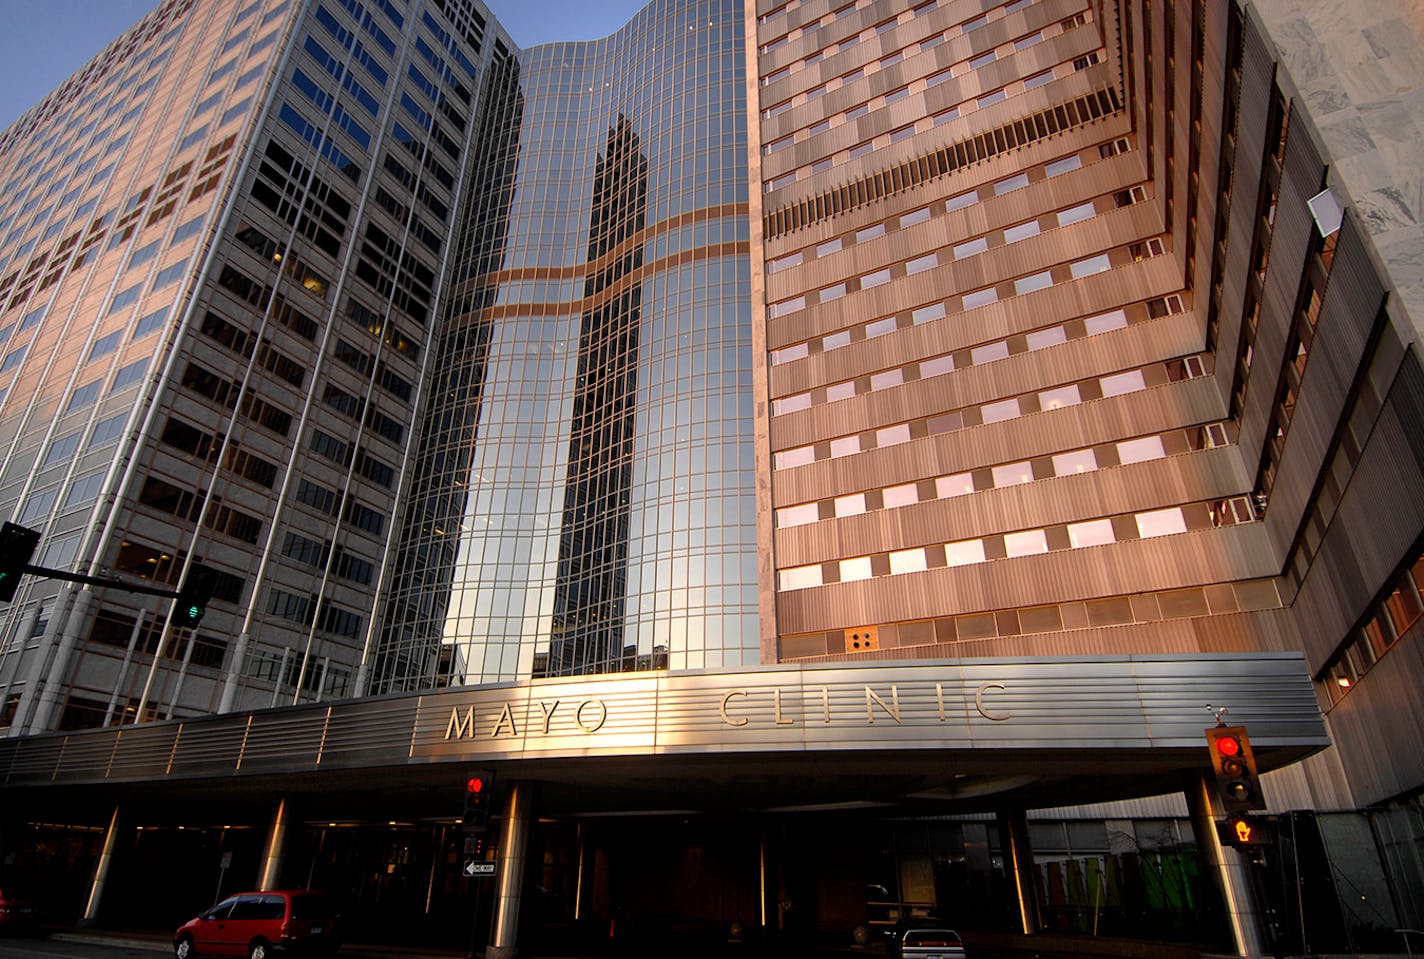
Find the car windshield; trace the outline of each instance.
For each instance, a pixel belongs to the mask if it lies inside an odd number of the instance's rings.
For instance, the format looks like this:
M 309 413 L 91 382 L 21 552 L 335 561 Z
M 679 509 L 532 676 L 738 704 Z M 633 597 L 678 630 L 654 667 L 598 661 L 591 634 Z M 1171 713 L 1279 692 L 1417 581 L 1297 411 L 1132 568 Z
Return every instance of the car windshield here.
M 960 939 L 957 933 L 951 930 L 937 929 L 917 929 L 906 932 L 903 940 L 906 945 L 937 945 L 958 944 Z
M 293 919 L 332 919 L 336 914 L 335 904 L 329 897 L 321 895 L 292 896 L 291 915 Z

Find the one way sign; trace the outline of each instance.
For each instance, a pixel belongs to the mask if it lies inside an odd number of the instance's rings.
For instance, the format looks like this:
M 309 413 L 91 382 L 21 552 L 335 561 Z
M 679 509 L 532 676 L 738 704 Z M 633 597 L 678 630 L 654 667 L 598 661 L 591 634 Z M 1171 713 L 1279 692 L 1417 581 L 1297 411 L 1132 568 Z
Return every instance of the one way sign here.
M 487 861 L 467 860 L 464 864 L 464 875 L 467 877 L 483 877 L 494 876 L 496 872 L 496 862 Z

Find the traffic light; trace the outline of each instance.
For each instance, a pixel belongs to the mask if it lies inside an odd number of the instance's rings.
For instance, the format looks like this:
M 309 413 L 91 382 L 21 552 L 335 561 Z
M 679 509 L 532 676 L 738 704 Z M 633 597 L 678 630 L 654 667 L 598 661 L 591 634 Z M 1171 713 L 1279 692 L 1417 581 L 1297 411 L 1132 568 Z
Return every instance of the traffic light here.
M 1218 837 L 1222 844 L 1240 848 L 1273 844 L 1274 817 L 1268 817 L 1241 815 L 1233 815 L 1223 822 L 1217 823 Z
M 1216 780 L 1217 790 L 1225 811 L 1229 815 L 1256 809 L 1266 809 L 1266 804 L 1261 792 L 1253 752 L 1244 726 L 1217 726 L 1205 730 Z
M 200 564 L 193 564 L 188 570 L 174 603 L 170 617 L 170 624 L 176 627 L 196 628 L 205 616 L 207 605 L 214 591 L 218 575 L 217 571 Z
M 0 529 L 0 602 L 11 602 L 17 591 L 21 577 L 38 544 L 41 533 L 6 521 Z
M 495 775 L 492 770 L 484 769 L 469 772 L 465 778 L 462 828 L 465 833 L 483 833 L 487 828 L 492 806 Z

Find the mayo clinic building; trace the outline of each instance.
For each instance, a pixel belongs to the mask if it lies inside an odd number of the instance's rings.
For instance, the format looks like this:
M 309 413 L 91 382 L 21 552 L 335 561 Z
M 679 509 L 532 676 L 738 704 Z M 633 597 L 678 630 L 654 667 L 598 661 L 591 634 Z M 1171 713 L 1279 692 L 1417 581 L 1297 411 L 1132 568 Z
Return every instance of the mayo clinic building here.
M 937 917 L 978 945 L 1144 940 L 1224 953 L 1402 951 L 1398 928 L 1424 928 L 1424 230 L 1417 156 L 1424 105 L 1424 14 L 1404 3 L 1211 0 L 655 0 L 608 38 L 520 49 L 479 0 L 167 0 L 0 135 L 0 516 L 39 535 L 33 556 L 0 556 L 21 578 L 0 622 L 0 880 L 33 888 L 58 922 L 169 929 L 229 892 L 320 887 L 343 899 L 349 940 L 480 946 L 492 957 L 648 945 L 870 944 L 906 917 Z M 1204 731 L 1220 722 L 1248 729 L 1266 807 L 1250 820 L 1266 845 L 1227 844 Z M 483 834 L 461 829 L 462 791 L 471 772 L 494 777 L 494 815 Z M 196 627 L 171 617 L 173 590 L 206 569 L 214 592 Z

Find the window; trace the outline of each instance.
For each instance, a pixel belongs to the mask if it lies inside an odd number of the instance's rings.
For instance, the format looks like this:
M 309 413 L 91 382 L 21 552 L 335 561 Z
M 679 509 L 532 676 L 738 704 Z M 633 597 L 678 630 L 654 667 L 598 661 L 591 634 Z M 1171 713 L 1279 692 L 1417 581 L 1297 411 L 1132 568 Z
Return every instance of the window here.
M 1104 253 L 1070 264 L 1070 272 L 1075 279 L 1084 277 L 1108 270 L 1111 266 L 1108 254 Z
M 928 569 L 926 554 L 923 548 L 901 551 L 894 551 L 889 554 L 890 571 L 892 575 L 924 571 Z
M 982 419 L 985 424 L 989 424 L 1015 418 L 1021 414 L 1017 398 L 1010 399 L 982 406 Z
M 887 509 L 916 504 L 919 500 L 917 484 L 911 483 L 887 488 L 882 491 L 882 499 L 883 507 Z
M 143 265 L 154 259 L 161 245 L 161 240 L 155 240 L 132 253 L 125 270 L 130 270 Z
M 204 125 L 186 136 L 181 140 L 178 149 L 180 153 L 201 142 L 206 137 L 208 130 L 208 126 Z
M 186 258 L 159 271 L 154 280 L 152 290 L 156 291 L 176 282 L 183 276 L 188 262 Z
M 1007 557 L 1018 557 L 1048 552 L 1045 530 L 1031 530 L 1027 531 L 1005 534 L 1004 539 Z
M 1100 382 L 1104 398 L 1140 391 L 1146 388 L 1145 380 L 1143 374 L 1140 370 L 1136 370 L 1101 378 Z
M 1163 458 L 1166 454 L 1160 436 L 1150 436 L 1138 439 L 1121 442 L 1117 444 L 1120 462 L 1126 464 L 1146 461 Z
M 869 579 L 873 576 L 871 562 L 869 557 L 859 557 L 841 560 L 839 564 L 840 582 L 849 582 Z
M 834 511 L 836 517 L 840 517 L 863 514 L 866 510 L 864 493 L 857 493 L 846 496 L 836 497 L 834 501 Z
M 976 365 L 1001 359 L 1007 358 L 1009 354 L 1007 341 L 1000 341 L 993 343 L 971 348 L 971 362 Z
M 46 467 L 58 462 L 69 460 L 77 450 L 81 434 L 77 431 L 55 439 L 51 444 L 49 449 L 41 463 L 41 468 Z
M 982 540 L 970 540 L 946 544 L 945 551 L 947 565 L 951 567 L 985 562 L 985 554 Z
M 120 368 L 115 375 L 113 383 L 110 389 L 110 393 L 116 393 L 141 380 L 148 364 L 148 358 L 144 358 Z
M 1005 244 L 1011 244 L 1039 234 L 1040 228 L 1037 220 L 1024 223 L 1005 229 Z
M 1110 520 L 1102 519 L 1068 525 L 1069 540 L 1073 548 L 1101 545 L 1115 542 L 1116 538 Z
M 23 360 L 28 346 L 12 351 L 4 357 L 4 361 L 0 361 L 0 372 L 6 372 L 18 367 Z
M 1095 454 L 1091 449 L 1080 450 L 1056 454 L 1052 457 L 1055 475 L 1062 476 L 1078 473 L 1089 472 L 1097 469 Z
M 69 491 L 64 500 L 62 508 L 67 510 L 85 507 L 94 502 L 102 486 L 104 474 L 104 470 L 99 470 L 77 477 L 72 484 Z
M 819 518 L 819 509 L 817 503 L 809 503 L 777 510 L 778 528 L 792 527 L 817 522 Z
M 135 323 L 132 334 L 132 339 L 136 340 L 161 327 L 166 322 L 170 307 L 165 307 L 147 314 L 141 318 Z
M 992 472 L 995 487 L 1004 487 L 1029 483 L 1033 481 L 1032 467 L 1028 461 L 1000 465 L 993 467 Z
M 997 302 L 998 296 L 995 288 L 990 287 L 982 290 L 972 292 L 965 295 L 962 302 L 963 309 L 970 309 Z
M 1067 338 L 1065 328 L 1058 326 L 1029 333 L 1026 337 L 1027 346 L 1030 351 L 1041 349 L 1066 342 Z
M 822 586 L 822 576 L 820 564 L 780 570 L 779 575 L 779 590 L 787 591 Z
M 1185 532 L 1186 528 L 1184 517 L 1180 508 L 1168 509 L 1139 514 L 1135 517 L 1140 536 L 1144 539 L 1159 536 Z
M 935 479 L 937 498 L 950 498 L 973 493 L 974 490 L 971 473 L 962 473 Z
M 986 238 L 982 237 L 957 245 L 953 249 L 953 257 L 957 260 L 986 251 L 988 247 Z
M 138 299 L 142 285 L 141 282 L 115 294 L 106 315 L 111 315 L 131 305 Z
M 121 413 L 99 421 L 95 424 L 85 449 L 93 449 L 114 440 L 122 434 L 127 417 L 127 413 Z
M 1081 403 L 1081 398 L 1077 386 L 1072 384 L 1044 391 L 1038 395 L 1041 410 L 1048 411 Z
M 1051 271 L 1044 271 L 1037 274 L 1015 280 L 1015 294 L 1022 295 L 1047 288 L 1053 285 L 1053 281 Z
M 96 340 L 92 346 L 88 358 L 89 362 L 113 352 L 117 347 L 122 337 L 122 331 L 115 331 Z
M 1057 220 L 1060 227 L 1065 226 L 1093 217 L 1096 212 L 1093 202 L 1088 202 L 1057 213 Z

